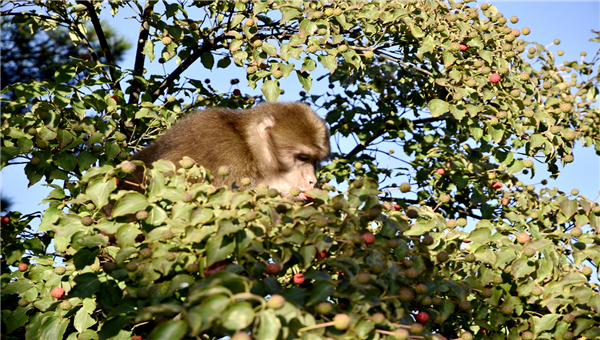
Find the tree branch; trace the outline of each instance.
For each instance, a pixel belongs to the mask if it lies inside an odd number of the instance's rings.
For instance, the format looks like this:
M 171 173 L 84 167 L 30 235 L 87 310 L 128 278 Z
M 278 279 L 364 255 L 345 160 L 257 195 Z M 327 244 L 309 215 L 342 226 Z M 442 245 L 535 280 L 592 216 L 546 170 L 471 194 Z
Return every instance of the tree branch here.
M 155 1 L 147 0 L 145 6 L 141 19 L 141 23 L 138 41 L 137 42 L 136 58 L 134 64 L 134 72 L 140 75 L 143 74 L 145 55 L 142 53 L 149 35 L 149 21 L 150 15 L 154 7 Z M 134 77 L 132 82 L 131 89 L 131 93 L 127 104 L 133 104 L 138 102 L 139 100 L 141 89 L 141 85 L 139 81 Z
M 86 1 L 81 1 L 87 9 L 89 14 L 97 36 L 107 63 L 115 65 L 115 61 L 113 57 L 108 44 L 99 19 L 95 10 L 92 0 L 88 0 Z M 115 67 L 109 67 L 109 73 L 111 77 L 112 85 L 112 89 L 117 88 L 115 89 L 122 90 L 119 83 L 115 76 Z

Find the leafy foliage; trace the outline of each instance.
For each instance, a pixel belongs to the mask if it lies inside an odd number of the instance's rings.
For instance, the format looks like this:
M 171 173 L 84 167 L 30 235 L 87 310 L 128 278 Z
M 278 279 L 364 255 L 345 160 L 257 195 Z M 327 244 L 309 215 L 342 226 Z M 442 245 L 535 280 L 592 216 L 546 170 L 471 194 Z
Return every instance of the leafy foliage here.
M 356 1 L 222 1 L 158 4 L 46 2 L 38 12 L 15 0 L 1 12 L 35 31 L 67 24 L 74 42 L 92 48 L 80 30 L 88 19 L 95 26 L 102 49 L 89 58 L 73 58 L 56 69 L 54 77 L 14 84 L 3 91 L 16 94 L 3 105 L 2 167 L 23 161 L 31 185 L 43 180 L 54 189 L 44 202 L 50 203 L 35 234 L 27 227 L 34 217 L 12 212 L 2 218 L 2 320 L 6 339 L 211 339 L 229 335 L 236 339 L 403 339 L 409 338 L 514 339 L 580 339 L 600 337 L 600 293 L 590 277 L 599 260 L 600 206 L 584 196 L 523 183 L 523 175 L 534 174 L 536 160 L 558 177 L 558 165 L 573 162 L 572 148 L 577 141 L 600 152 L 600 111 L 597 107 L 598 60 L 565 63 L 559 70 L 551 53 L 539 44 L 527 42 L 490 3 L 474 8 L 451 1 Z M 216 106 L 246 109 L 262 98 L 219 92 L 207 82 L 180 76 L 197 60 L 207 69 L 245 67 L 249 87 L 260 87 L 265 100 L 276 101 L 286 78 L 292 75 L 309 92 L 315 72 L 325 71 L 323 78 L 344 91 L 301 97 L 324 108 L 334 137 L 353 137 L 359 143 L 321 169 L 322 187 L 308 192 L 314 199 L 306 205 L 285 200 L 267 188 L 233 188 L 211 186 L 212 174 L 192 163 L 179 167 L 161 160 L 145 171 L 147 186 L 144 194 L 119 188 L 131 167 L 130 152 L 156 137 L 189 109 Z M 136 7 L 142 27 L 134 68 L 117 66 L 105 40 L 97 14 L 109 5 L 113 14 L 127 5 Z M 396 158 L 381 142 L 397 143 L 408 160 L 402 167 L 377 160 L 379 155 Z M 144 59 L 178 65 L 166 76 L 144 74 Z M 174 95 L 190 97 L 190 103 L 182 106 Z M 346 190 L 336 189 L 329 181 L 345 184 Z M 128 87 L 122 90 L 121 79 L 129 79 Z

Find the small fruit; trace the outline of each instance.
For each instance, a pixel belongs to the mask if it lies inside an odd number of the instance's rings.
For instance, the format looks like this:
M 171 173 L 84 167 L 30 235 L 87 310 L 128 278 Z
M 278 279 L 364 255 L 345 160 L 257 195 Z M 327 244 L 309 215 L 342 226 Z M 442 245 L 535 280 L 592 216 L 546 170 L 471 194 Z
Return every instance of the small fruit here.
M 320 259 L 328 257 L 327 256 L 327 251 L 320 251 L 322 252 L 317 251 L 316 256 L 316 257 Z
M 415 292 L 420 295 L 423 294 L 427 293 L 428 289 L 428 288 L 425 284 L 421 283 L 415 287 Z
M 467 225 L 467 221 L 466 218 L 460 218 L 456 220 L 456 224 L 460 227 L 463 227 Z
M 282 266 L 277 263 L 269 263 L 266 267 L 266 271 L 269 273 L 274 275 L 279 273 L 280 272 L 282 268 L 280 267 Z
M 462 311 L 467 311 L 471 310 L 471 305 L 469 301 L 460 301 L 458 305 L 459 309 L 464 310 Z
M 543 294 L 544 293 L 543 288 L 539 287 L 540 286 L 536 286 L 532 289 L 531 294 L 535 296 L 539 296 Z
M 428 246 L 433 244 L 435 240 L 434 239 L 431 235 L 425 235 L 421 241 L 423 244 Z
M 574 228 L 570 230 L 570 233 L 572 237 L 580 237 L 582 234 L 582 229 L 578 227 L 574 227 Z
M 419 273 L 418 272 L 415 268 L 408 268 L 405 272 L 406 277 L 407 277 L 411 279 L 417 278 Z
M 300 285 L 304 283 L 305 282 L 305 278 L 303 273 L 295 273 L 293 277 L 293 282 L 298 285 Z
M 523 340 L 532 340 L 534 337 L 533 333 L 529 331 L 526 331 L 522 333 L 521 336 Z
M 371 233 L 364 233 L 362 236 L 366 244 L 373 244 L 375 241 L 375 236 Z
M 20 272 L 24 272 L 28 270 L 29 266 L 27 263 L 21 263 L 18 265 L 18 269 Z
M 82 217 L 81 222 L 84 226 L 89 226 L 93 224 L 94 222 L 91 216 L 87 215 Z
M 230 340 L 251 340 L 251 339 L 250 335 L 245 332 L 241 331 L 240 331 L 231 336 Z M 134 340 L 133 337 L 132 340 Z M 142 340 L 141 338 L 140 340 Z
M 220 176 L 229 176 L 231 173 L 231 168 L 228 166 L 222 166 L 218 169 L 217 174 Z
M 349 327 L 351 322 L 351 318 L 346 314 L 338 314 L 333 318 L 334 327 L 339 330 L 345 330 Z
M 395 330 L 393 336 L 395 340 L 408 340 L 409 338 L 409 332 L 405 329 L 400 328 L 400 329 Z
M 63 310 L 67 311 L 71 309 L 72 307 L 72 303 L 66 300 L 60 303 L 60 308 Z
M 439 262 L 445 262 L 449 260 L 449 254 L 447 252 L 443 251 L 442 251 L 438 253 L 436 257 Z
M 446 173 L 445 169 L 440 167 L 440 169 L 439 167 L 436 171 L 436 173 L 440 175 L 444 175 Z
M 370 282 L 371 278 L 369 274 L 364 272 L 360 272 L 356 277 L 356 281 L 361 284 L 365 284 Z
M 499 74 L 495 73 L 489 76 L 489 79 L 491 83 L 496 83 L 500 82 L 501 78 Z
M 420 323 L 413 323 L 410 327 L 410 332 L 415 335 L 420 335 L 424 330 L 424 326 Z
M 415 318 L 419 323 L 424 324 L 428 322 L 430 318 L 428 314 L 426 312 L 422 311 L 418 313 Z
M 137 269 L 137 263 L 129 262 L 131 263 L 127 263 L 125 266 L 126 271 L 131 272 L 135 272 Z
M 117 264 L 113 262 L 107 262 L 102 265 L 103 269 L 106 273 L 110 273 L 116 270 L 117 268 Z
M 562 320 L 569 324 L 575 321 L 575 316 L 573 314 L 569 313 L 563 316 Z
M 461 339 L 462 340 L 473 340 L 474 337 L 472 333 L 468 332 L 464 332 L 460 335 Z
M 137 168 L 135 164 L 134 164 L 130 161 L 124 161 L 120 164 L 121 168 L 125 174 L 131 174 L 135 172 L 136 168 Z
M 63 266 L 59 266 L 54 269 L 55 274 L 59 275 L 63 275 L 66 271 L 66 268 Z
M 486 287 L 482 289 L 481 294 L 483 297 L 488 298 L 492 297 L 493 296 L 493 292 L 492 288 L 488 287 Z
M 271 296 L 267 302 L 267 306 L 272 309 L 276 309 L 274 310 L 280 309 L 284 306 L 286 301 L 284 297 L 278 294 L 273 294 L 275 295 L 271 295 Z
M 241 96 L 241 90 L 237 89 L 234 89 L 233 91 L 233 95 L 236 96 Z
M 474 254 L 470 253 L 465 256 L 465 261 L 471 263 L 475 262 L 476 260 L 476 256 Z
M 493 189 L 501 189 L 503 187 L 503 183 L 498 181 L 496 182 L 494 182 L 492 186 Z
M 523 254 L 528 257 L 532 257 L 535 256 L 536 252 L 532 247 L 528 247 L 523 250 Z
M 7 216 L 4 216 L 0 217 L 0 224 L 5 225 L 6 225 L 10 223 L 10 218 Z
M 419 210 L 418 208 L 413 206 L 409 206 L 406 210 L 406 215 L 410 218 L 417 218 L 419 215 Z
M 167 45 L 171 44 L 173 40 L 172 39 L 172 38 L 168 36 L 165 36 L 161 38 L 161 42 L 165 45 Z
M 501 312 L 506 315 L 509 315 L 513 313 L 514 309 L 513 307 L 509 305 L 506 305 L 501 307 Z
M 400 184 L 399 188 L 402 193 L 406 193 L 410 191 L 411 190 L 411 186 L 410 183 L 405 182 L 401 184 Z
M 530 235 L 526 233 L 520 233 L 517 237 L 517 241 L 518 243 L 523 245 L 529 242 L 530 242 Z
M 84 54 L 80 57 L 84 60 L 89 60 L 91 59 L 91 55 L 89 54 Z
M 254 26 L 255 23 L 253 19 L 249 18 L 251 19 L 246 20 L 245 25 L 245 26 L 250 27 Z
M 460 51 L 463 51 L 467 50 L 468 46 L 466 44 L 462 43 L 460 43 Z
M 574 338 L 574 332 L 570 331 L 566 331 L 562 333 L 562 338 L 565 340 L 570 340 Z
M 63 288 L 59 287 L 55 287 L 51 292 L 51 296 L 57 299 L 59 299 L 63 297 L 65 293 L 65 291 Z
M 520 31 L 525 35 L 531 34 L 529 33 L 531 32 L 529 28 L 524 28 Z
M 492 281 L 496 284 L 502 284 L 504 282 L 503 279 L 500 275 L 497 275 L 493 277 Z
M 408 302 L 412 301 L 414 298 L 414 294 L 409 288 L 405 287 L 404 287 L 400 289 L 398 294 L 399 296 L 400 301 L 407 303 Z
M 381 324 L 385 322 L 386 320 L 386 316 L 381 313 L 376 313 L 372 315 L 371 320 L 376 324 Z
M 144 210 L 139 210 L 141 211 L 136 212 L 136 216 L 135 214 L 136 220 L 140 221 L 144 221 L 145 220 L 149 217 L 149 213 L 148 212 Z
M 321 302 L 316 306 L 316 310 L 318 313 L 323 315 L 331 313 L 331 312 L 333 309 L 333 307 L 331 303 L 329 302 Z
M 591 275 L 593 270 L 592 269 L 592 268 L 588 266 L 584 266 L 581 271 L 581 273 L 585 275 L 585 276 L 589 276 Z
M 367 51 L 364 53 L 364 57 L 367 59 L 372 59 L 374 56 L 374 52 L 372 51 Z

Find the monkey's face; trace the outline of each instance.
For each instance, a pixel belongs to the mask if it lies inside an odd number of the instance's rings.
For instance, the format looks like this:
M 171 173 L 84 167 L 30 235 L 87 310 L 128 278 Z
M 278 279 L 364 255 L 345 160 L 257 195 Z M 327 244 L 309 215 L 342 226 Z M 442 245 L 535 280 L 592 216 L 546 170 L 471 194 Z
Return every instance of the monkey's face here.
M 317 179 L 315 174 L 318 163 L 309 153 L 302 152 L 302 150 L 296 150 L 279 156 L 279 159 L 281 172 L 278 175 L 266 178 L 264 182 L 273 188 L 279 191 L 280 195 L 297 201 L 302 201 L 308 198 L 302 193 L 296 197 L 290 196 L 290 189 L 297 188 L 302 192 L 314 188 L 317 182 Z

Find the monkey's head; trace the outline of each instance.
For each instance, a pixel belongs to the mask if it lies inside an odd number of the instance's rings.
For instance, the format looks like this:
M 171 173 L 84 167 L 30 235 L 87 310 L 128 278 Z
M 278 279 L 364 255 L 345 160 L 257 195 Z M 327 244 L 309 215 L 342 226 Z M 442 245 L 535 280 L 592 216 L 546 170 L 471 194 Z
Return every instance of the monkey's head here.
M 289 196 L 290 189 L 295 187 L 303 191 L 314 188 L 317 183 L 316 172 L 320 166 L 321 162 L 328 158 L 330 152 L 329 133 L 324 121 L 308 105 L 301 103 L 277 103 L 276 105 L 270 104 L 264 104 L 257 107 L 263 113 L 261 122 L 257 126 L 257 132 L 263 145 L 262 150 L 264 165 L 262 182 L 278 190 L 283 197 Z M 301 194 L 295 200 L 303 200 L 307 197 Z

